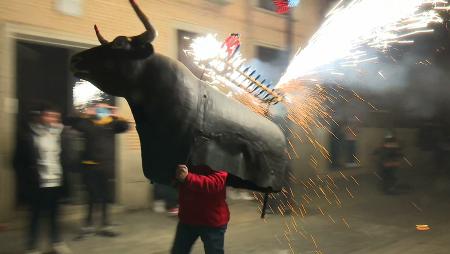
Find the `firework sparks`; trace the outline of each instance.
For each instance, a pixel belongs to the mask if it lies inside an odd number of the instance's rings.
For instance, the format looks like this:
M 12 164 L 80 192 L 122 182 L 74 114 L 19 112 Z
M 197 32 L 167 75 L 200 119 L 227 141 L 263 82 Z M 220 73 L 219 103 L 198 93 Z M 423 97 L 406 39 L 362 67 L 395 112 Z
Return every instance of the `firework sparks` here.
M 332 215 L 328 215 L 328 217 L 334 225 L 335 224 L 336 224 L 335 220 L 330 216 Z
M 340 171 L 339 170 L 340 175 L 347 181 L 349 181 L 349 179 Z
M 348 188 L 346 186 L 346 190 L 350 197 L 353 198 L 354 198 L 354 196 Z
M 411 167 L 413 167 L 412 163 L 405 157 L 403 157 L 403 160 Z
M 89 82 L 81 79 L 80 81 L 76 82 L 73 88 L 73 103 L 75 108 L 78 109 L 82 109 L 86 107 L 90 102 L 99 100 L 103 99 L 104 93 L 97 88 Z
M 350 226 L 344 217 L 342 217 L 342 220 L 344 224 L 345 224 L 348 229 L 350 229 Z
M 382 179 L 377 172 L 373 172 L 373 173 L 379 180 L 383 180 Z
M 357 180 L 352 176 L 351 177 L 353 181 L 354 181 L 357 186 L 359 186 L 359 184 Z
M 423 212 L 423 210 L 415 203 L 411 201 L 410 200 L 410 204 L 420 212 Z
M 429 24 L 443 22 L 438 12 L 449 10 L 448 1 L 438 0 L 355 0 L 347 1 L 341 0 L 327 16 L 326 20 L 309 42 L 307 46 L 296 55 L 283 76 L 277 86 L 285 84 L 290 81 L 315 74 L 321 75 L 338 73 L 339 67 L 355 67 L 364 62 L 376 62 L 378 58 L 366 49 L 371 49 L 377 52 L 384 52 L 395 44 L 410 44 L 415 41 L 408 38 L 414 35 L 434 32 L 428 28 Z

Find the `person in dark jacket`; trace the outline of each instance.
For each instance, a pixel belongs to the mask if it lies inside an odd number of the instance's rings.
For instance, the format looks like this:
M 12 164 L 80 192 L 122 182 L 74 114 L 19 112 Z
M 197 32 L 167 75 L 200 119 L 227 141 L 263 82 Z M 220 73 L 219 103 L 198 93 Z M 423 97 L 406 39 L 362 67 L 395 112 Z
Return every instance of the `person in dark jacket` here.
M 83 235 L 95 232 L 93 217 L 94 205 L 98 203 L 101 204 L 102 215 L 101 228 L 99 233 L 105 236 L 115 236 L 118 234 L 111 229 L 108 213 L 108 202 L 112 199 L 108 190 L 108 178 L 114 168 L 114 150 L 113 142 L 115 134 L 122 133 L 128 130 L 129 126 L 127 121 L 119 117 L 115 112 L 115 108 L 105 103 L 98 103 L 87 109 L 85 116 L 77 118 L 72 118 L 68 120 L 68 124 L 77 130 L 81 132 L 85 140 L 84 151 L 82 155 L 82 171 L 83 179 L 87 188 L 88 196 L 88 208 L 84 226 L 82 228 Z
M 40 216 L 42 212 L 49 212 L 50 221 L 50 238 L 54 251 L 58 253 L 70 253 L 69 249 L 62 241 L 60 233 L 58 220 L 59 200 L 66 192 L 65 169 L 61 158 L 62 154 L 61 135 L 63 128 L 60 118 L 60 112 L 53 106 L 47 103 L 40 103 L 32 112 L 32 120 L 20 131 L 13 163 L 17 173 L 20 188 L 30 206 L 30 222 L 28 230 L 27 248 L 30 253 L 41 253 L 36 250 L 38 237 Z
M 381 178 L 381 183 L 382 191 L 386 194 L 395 194 L 398 192 L 396 191 L 397 179 L 396 172 L 400 166 L 402 157 L 403 157 L 401 150 L 396 138 L 393 134 L 389 133 L 385 136 L 382 146 L 375 150 L 374 154 L 377 158 L 377 163 L 379 174 Z
M 177 226 L 176 234 L 171 253 L 174 254 L 183 254 L 190 253 L 192 247 L 199 236 L 203 242 L 205 254 L 215 254 L 224 253 L 224 238 L 228 222 L 230 218 L 230 214 L 226 200 L 226 186 L 238 188 L 245 188 L 263 192 L 269 191 L 267 189 L 261 188 L 248 181 L 241 179 L 222 170 L 216 171 L 205 165 L 197 166 L 191 166 L 190 171 L 186 165 L 178 165 L 176 171 L 176 179 L 179 183 L 179 222 Z

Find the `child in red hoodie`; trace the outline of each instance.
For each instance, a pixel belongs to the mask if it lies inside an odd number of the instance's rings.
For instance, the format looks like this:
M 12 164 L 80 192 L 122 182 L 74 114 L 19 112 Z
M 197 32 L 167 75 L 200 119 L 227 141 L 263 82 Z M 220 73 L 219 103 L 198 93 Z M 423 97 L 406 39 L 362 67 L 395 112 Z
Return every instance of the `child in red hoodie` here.
M 179 221 L 172 251 L 173 254 L 181 254 L 190 253 L 191 247 L 199 236 L 204 244 L 205 253 L 224 253 L 224 236 L 230 216 L 226 200 L 226 182 L 228 173 L 224 171 L 214 171 L 206 166 L 201 166 L 193 167 L 190 173 L 186 165 L 178 165 L 176 172 L 176 179 L 181 183 L 179 186 Z
M 224 236 L 230 216 L 229 210 L 226 201 L 226 186 L 231 186 L 239 188 L 245 188 L 264 192 L 269 190 L 257 186 L 250 182 L 229 174 L 225 171 L 215 171 L 207 166 L 192 166 L 189 172 L 187 165 L 178 165 L 176 171 L 176 179 L 180 182 L 179 189 L 179 221 L 171 254 L 183 254 L 190 253 L 192 246 L 199 236 L 203 242 L 206 254 L 211 254 L 224 253 Z

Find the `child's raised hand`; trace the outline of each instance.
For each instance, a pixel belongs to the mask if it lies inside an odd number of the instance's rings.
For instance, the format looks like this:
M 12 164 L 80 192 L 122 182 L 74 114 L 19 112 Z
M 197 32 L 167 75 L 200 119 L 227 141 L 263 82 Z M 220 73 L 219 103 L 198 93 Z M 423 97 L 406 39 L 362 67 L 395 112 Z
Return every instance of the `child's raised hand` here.
M 181 165 L 177 165 L 176 171 L 176 175 L 175 176 L 178 181 L 183 182 L 184 182 L 188 174 L 188 169 L 186 165 L 180 164 Z

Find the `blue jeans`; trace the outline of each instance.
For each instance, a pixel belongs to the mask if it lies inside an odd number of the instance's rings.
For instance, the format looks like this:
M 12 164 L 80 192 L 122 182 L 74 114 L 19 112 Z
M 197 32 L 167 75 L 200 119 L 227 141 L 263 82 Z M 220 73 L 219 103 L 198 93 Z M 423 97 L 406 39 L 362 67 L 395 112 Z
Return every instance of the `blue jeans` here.
M 198 226 L 194 226 L 178 223 L 177 228 L 176 234 L 173 246 L 171 252 L 173 254 L 187 254 L 191 252 L 191 248 L 199 236 L 200 237 L 204 245 L 205 254 L 224 254 L 224 237 L 227 225 L 220 227 L 215 228 L 213 227 Z

